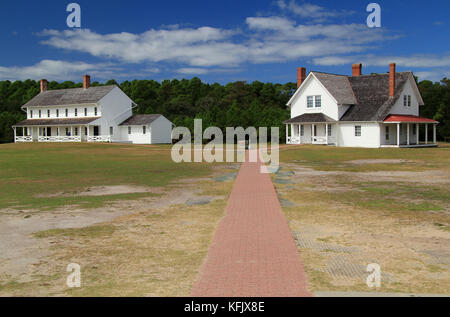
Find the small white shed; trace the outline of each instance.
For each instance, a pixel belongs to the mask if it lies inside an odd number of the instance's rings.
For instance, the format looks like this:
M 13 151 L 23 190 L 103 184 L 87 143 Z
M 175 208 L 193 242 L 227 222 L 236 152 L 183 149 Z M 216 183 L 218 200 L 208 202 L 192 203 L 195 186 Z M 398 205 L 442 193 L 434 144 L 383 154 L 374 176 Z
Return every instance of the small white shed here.
M 148 115 L 134 115 L 119 125 L 120 131 L 120 137 L 121 141 L 136 144 L 172 144 L 172 133 L 173 123 L 162 115 L 158 114 L 150 114 Z

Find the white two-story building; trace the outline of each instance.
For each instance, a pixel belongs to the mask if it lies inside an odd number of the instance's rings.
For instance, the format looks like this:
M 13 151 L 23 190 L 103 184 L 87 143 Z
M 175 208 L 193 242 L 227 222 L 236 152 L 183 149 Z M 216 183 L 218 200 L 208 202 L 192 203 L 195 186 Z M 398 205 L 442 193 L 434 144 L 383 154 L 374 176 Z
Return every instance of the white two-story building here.
M 286 121 L 287 144 L 320 144 L 347 147 L 365 147 L 370 148 L 436 146 L 436 121 L 419 117 L 419 107 L 424 105 L 422 98 L 412 72 L 396 72 L 396 64 L 390 64 L 390 73 L 382 74 L 362 75 L 362 64 L 353 64 L 352 76 L 338 75 L 311 71 L 307 77 L 305 68 L 298 68 L 298 89 L 288 103 L 291 113 L 291 119 Z
M 83 88 L 55 90 L 47 90 L 47 80 L 40 80 L 41 92 L 22 107 L 27 114 L 27 119 L 13 126 L 15 142 L 114 142 L 140 144 L 172 144 L 171 136 L 173 124 L 162 115 L 133 115 L 133 108 L 136 104 L 116 85 L 94 87 L 90 87 L 90 76 L 86 75 L 83 79 Z

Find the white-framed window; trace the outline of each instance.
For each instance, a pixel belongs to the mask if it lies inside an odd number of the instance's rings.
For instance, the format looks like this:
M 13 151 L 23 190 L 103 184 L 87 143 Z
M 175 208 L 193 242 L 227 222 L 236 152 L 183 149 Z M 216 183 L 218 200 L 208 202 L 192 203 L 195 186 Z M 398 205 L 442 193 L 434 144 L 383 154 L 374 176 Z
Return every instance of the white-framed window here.
M 59 109 L 56 109 L 56 117 L 59 118 Z
M 128 133 L 130 136 L 132 132 L 132 128 L 130 125 L 128 128 Z
M 86 127 L 84 128 L 85 132 L 86 137 L 88 134 L 88 127 Z
M 143 126 L 143 134 L 145 135 L 147 132 L 147 127 L 145 126 Z
M 47 116 L 49 119 L 51 115 L 51 111 L 49 110 L 47 110 Z
M 111 136 L 114 135 L 114 128 L 112 127 L 110 127 L 110 134 Z
M 321 108 L 322 105 L 321 100 L 321 96 L 319 95 L 317 96 L 315 96 L 315 107 L 317 108 Z
M 307 99 L 307 108 L 313 108 L 314 106 L 314 96 L 308 96 Z
M 408 95 L 408 107 L 411 107 L 411 95 Z
M 69 128 L 67 128 L 65 129 L 66 133 L 66 136 L 70 136 Z
M 98 110 L 96 106 L 94 109 L 94 115 L 97 116 L 98 114 Z
M 387 126 L 385 128 L 385 133 L 386 141 L 389 141 L 390 139 L 390 128 L 391 127 Z
M 86 108 L 84 108 L 84 116 L 87 117 L 88 115 L 88 109 Z
M 407 107 L 407 103 L 408 97 L 407 95 L 404 95 L 404 107 Z
M 362 127 L 360 126 L 355 126 L 355 136 L 357 137 L 361 137 L 362 135 Z
M 43 117 L 42 116 L 42 112 L 43 111 L 39 110 L 39 118 Z
M 78 136 L 78 129 L 79 128 L 75 127 L 74 134 L 76 136 Z
M 65 109 L 65 117 L 68 117 L 68 109 Z
M 302 138 L 305 134 L 305 130 L 304 125 L 301 125 L 300 128 L 300 136 L 302 136 Z
M 330 125 L 328 125 L 328 137 L 331 137 L 332 135 L 332 126 Z
M 30 118 L 33 118 L 33 110 L 30 110 Z
M 79 109 L 75 108 L 75 112 L 73 113 L 75 113 L 75 117 L 79 116 L 78 115 L 78 110 Z

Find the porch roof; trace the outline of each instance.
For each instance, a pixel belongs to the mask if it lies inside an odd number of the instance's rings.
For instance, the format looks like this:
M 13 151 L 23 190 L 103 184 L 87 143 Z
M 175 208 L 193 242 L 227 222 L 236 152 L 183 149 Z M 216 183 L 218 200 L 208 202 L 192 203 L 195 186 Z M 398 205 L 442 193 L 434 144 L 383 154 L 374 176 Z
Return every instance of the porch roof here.
M 89 118 L 79 118 L 57 119 L 28 119 L 14 125 L 13 127 L 17 127 L 38 126 L 54 126 L 77 125 L 86 125 L 91 123 L 99 119 L 100 118 L 95 118 L 91 117 Z
M 284 124 L 305 123 L 325 123 L 336 122 L 336 121 L 322 113 L 314 113 L 310 114 L 304 114 L 291 119 L 284 122 Z
M 435 124 L 440 122 L 431 119 L 419 117 L 420 116 L 406 115 L 397 115 L 393 114 L 395 115 L 390 115 L 383 121 L 386 123 L 433 123 Z

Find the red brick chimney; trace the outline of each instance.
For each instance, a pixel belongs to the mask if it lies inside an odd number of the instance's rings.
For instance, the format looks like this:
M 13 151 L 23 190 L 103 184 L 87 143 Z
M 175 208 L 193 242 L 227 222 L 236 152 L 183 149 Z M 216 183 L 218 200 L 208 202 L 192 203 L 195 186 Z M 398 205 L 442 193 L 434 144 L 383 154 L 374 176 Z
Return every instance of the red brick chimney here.
M 389 86 L 389 95 L 390 97 L 394 97 L 395 93 L 396 75 L 396 65 L 395 63 L 391 63 L 390 65 Z
M 46 79 L 42 79 L 40 82 L 40 89 L 41 93 L 46 92 L 47 90 L 47 85 L 48 83 Z
M 306 68 L 300 67 L 297 70 L 297 88 L 299 88 L 302 84 L 306 78 Z
M 91 79 L 89 75 L 85 75 L 84 77 L 83 75 L 83 87 L 84 89 L 88 89 L 90 87 L 90 83 Z
M 362 64 L 353 64 L 352 67 L 352 76 L 357 77 L 357 76 L 361 76 L 362 74 Z

